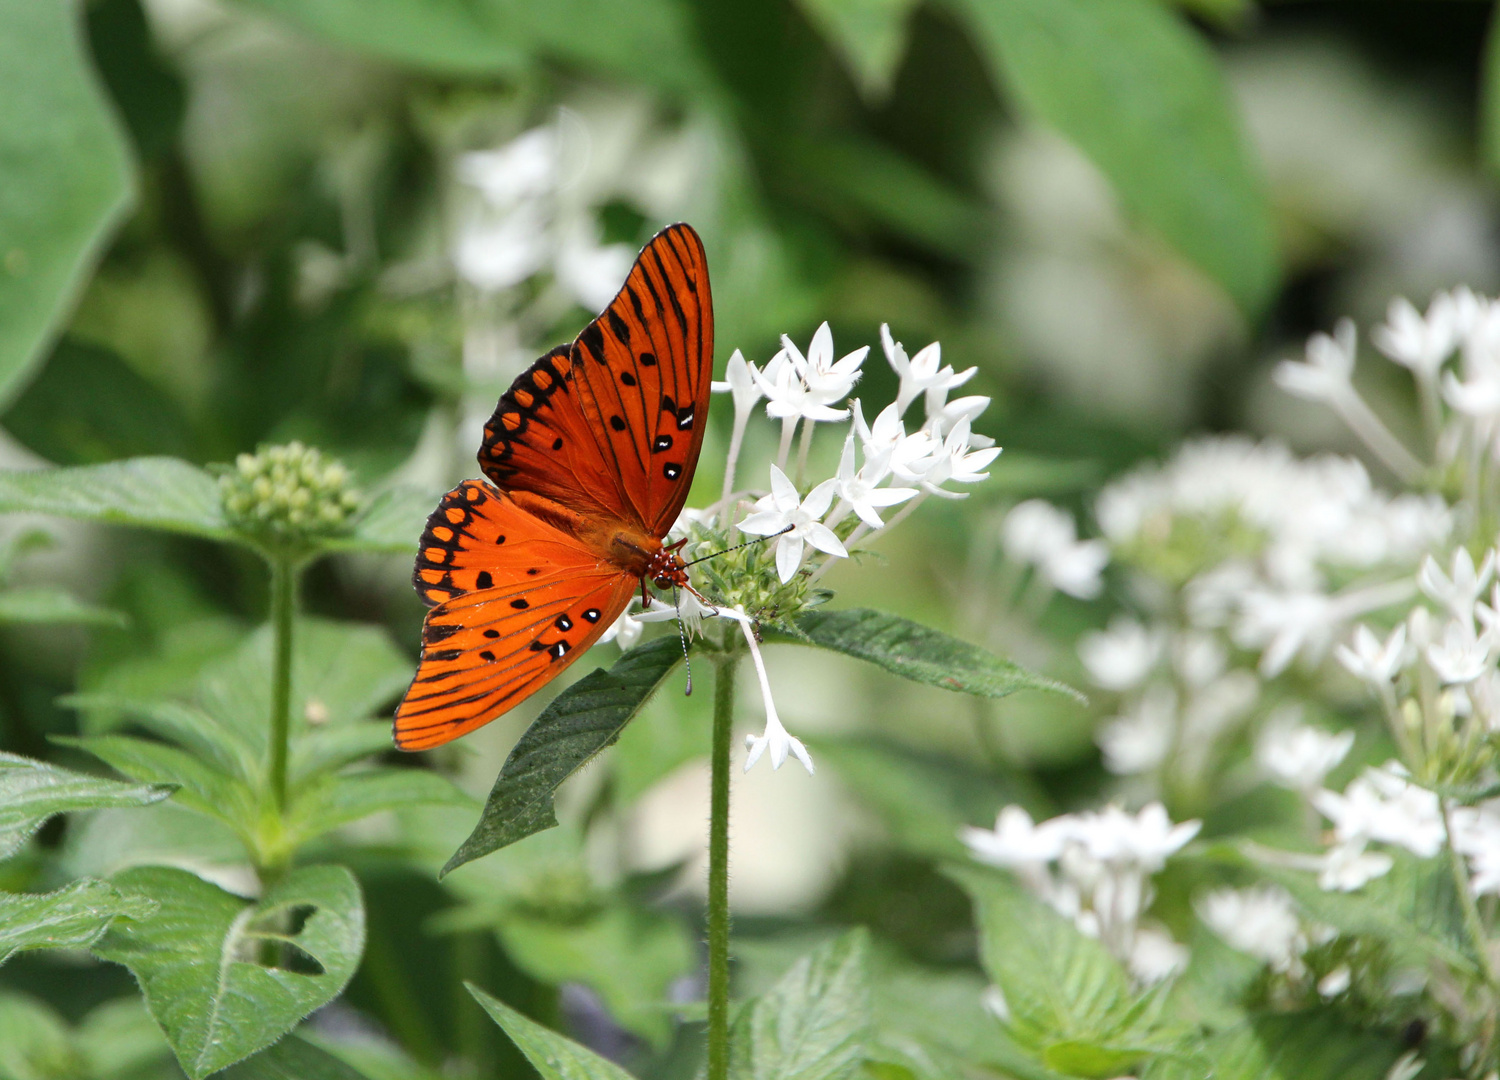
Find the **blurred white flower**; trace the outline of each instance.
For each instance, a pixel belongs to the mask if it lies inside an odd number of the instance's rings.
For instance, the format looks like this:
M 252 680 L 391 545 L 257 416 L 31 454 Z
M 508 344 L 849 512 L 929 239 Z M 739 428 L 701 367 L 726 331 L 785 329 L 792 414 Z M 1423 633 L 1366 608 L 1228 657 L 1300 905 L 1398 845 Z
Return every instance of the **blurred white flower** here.
M 591 217 L 579 217 L 560 229 L 555 257 L 555 271 L 558 281 L 589 311 L 602 309 L 611 302 L 628 276 L 635 258 L 635 251 L 626 244 L 600 245 L 599 228 Z
M 1120 775 L 1132 775 L 1148 772 L 1160 766 L 1171 750 L 1177 726 L 1177 695 L 1169 685 L 1155 684 L 1146 690 L 1130 711 L 1112 719 L 1097 733 L 1096 740 L 1103 753 L 1105 766 L 1110 772 Z
M 1472 625 L 1466 620 L 1453 619 L 1446 623 L 1441 641 L 1427 645 L 1425 655 L 1434 672 L 1445 685 L 1470 683 L 1481 676 L 1492 666 L 1493 640 L 1489 633 L 1476 635 Z
M 550 240 L 546 231 L 546 219 L 541 207 L 524 204 L 497 220 L 480 219 L 469 223 L 458 232 L 452 255 L 458 274 L 478 289 L 493 292 L 509 288 L 532 276 L 545 266 L 551 254 Z
M 1351 645 L 1336 645 L 1334 655 L 1344 667 L 1357 677 L 1380 687 L 1387 686 L 1405 665 L 1407 654 L 1407 632 L 1406 623 L 1397 626 L 1383 644 L 1364 623 L 1355 628 Z
M 1257 742 L 1255 754 L 1257 764 L 1266 775 L 1282 786 L 1309 794 L 1320 787 L 1328 773 L 1344 759 L 1354 742 L 1354 733 L 1350 731 L 1334 733 L 1299 724 L 1288 718 L 1268 723 Z
M 1126 960 L 1127 966 L 1139 984 L 1149 986 L 1159 983 L 1185 970 L 1190 959 L 1190 953 L 1187 947 L 1177 942 L 1163 929 L 1153 926 L 1144 926 L 1137 928 L 1129 955 Z
M 1275 886 L 1260 886 L 1246 889 L 1217 889 L 1199 899 L 1196 906 L 1199 917 L 1234 949 L 1265 962 L 1276 972 L 1287 973 L 1297 968 L 1307 943 L 1291 897 L 1285 890 Z
M 1054 552 L 1073 543 L 1076 536 L 1076 528 L 1071 516 L 1044 500 L 1032 499 L 1018 504 L 1008 512 L 1002 525 L 1001 539 L 1006 555 L 1017 563 L 1034 564 L 1042 562 Z
M 1451 294 L 1439 293 L 1430 303 L 1425 317 L 1405 298 L 1394 298 L 1389 305 L 1386 324 L 1375 328 L 1371 334 L 1372 343 L 1386 356 L 1425 378 L 1433 378 L 1445 360 L 1452 355 L 1467 327 L 1463 323 L 1459 304 Z
M 1178 635 L 1173 643 L 1172 656 L 1174 668 L 1185 683 L 1192 687 L 1202 687 L 1219 678 L 1225 671 L 1228 658 L 1225 647 L 1217 635 L 1199 631 L 1187 631 Z
M 1437 796 L 1432 792 L 1411 783 L 1398 763 L 1391 762 L 1380 768 L 1368 768 L 1347 786 L 1342 794 L 1324 790 L 1315 791 L 1310 798 L 1314 806 L 1333 823 L 1335 836 L 1340 845 L 1359 844 L 1372 840 L 1398 845 L 1421 857 L 1432 857 L 1442 848 L 1445 832 Z
M 1040 865 L 1058 859 L 1068 832 L 1065 819 L 1056 818 L 1037 825 L 1021 806 L 1007 805 L 999 813 L 993 830 L 964 826 L 959 836 L 977 860 L 993 865 L 1008 868 Z
M 521 200 L 549 194 L 557 183 L 561 147 L 557 129 L 549 125 L 527 131 L 498 149 L 465 153 L 457 160 L 456 173 L 460 180 L 478 189 L 489 203 L 498 209 L 504 209 Z
M 1476 806 L 1458 806 L 1451 810 L 1454 849 L 1466 857 L 1471 872 L 1470 887 L 1475 895 L 1500 894 L 1500 800 L 1489 800 Z
M 1417 577 L 1418 585 L 1426 595 L 1445 606 L 1458 619 L 1471 621 L 1474 617 L 1474 606 L 1493 575 L 1496 563 L 1495 553 L 1493 549 L 1487 551 L 1477 571 L 1467 548 L 1460 547 L 1453 553 L 1450 573 L 1445 574 L 1435 559 L 1429 555 L 1423 561 Z
M 1056 552 L 1042 563 L 1039 568 L 1045 578 L 1054 588 L 1080 599 L 1093 599 L 1100 595 L 1103 589 L 1102 572 L 1108 563 L 1110 555 L 1107 543 L 1101 540 L 1090 540 L 1075 543 Z
M 956 373 L 951 366 L 942 366 L 940 345 L 935 341 L 909 359 L 902 344 L 893 340 L 887 324 L 882 324 L 880 331 L 882 345 L 888 362 L 900 380 L 896 403 L 897 416 L 903 415 L 918 395 L 927 394 L 926 413 L 930 417 L 941 411 L 948 391 L 965 383 L 977 373 L 977 367 L 972 367 L 961 373 Z
M 643 633 L 644 628 L 636 616 L 627 608 L 599 638 L 600 643 L 615 642 L 622 651 L 628 650 L 638 643 Z
M 1133 866 L 1147 873 L 1153 873 L 1163 867 L 1167 858 L 1188 843 L 1201 829 L 1201 821 L 1189 821 L 1174 825 L 1161 802 L 1152 802 L 1134 816 L 1112 804 L 1101 811 L 1076 815 L 1069 836 L 1081 843 L 1092 857 L 1108 864 Z
M 1334 335 L 1314 334 L 1309 340 L 1304 361 L 1281 361 L 1274 370 L 1273 378 L 1277 385 L 1292 395 L 1318 401 L 1330 401 L 1349 390 L 1355 363 L 1356 329 L 1352 320 L 1345 318 L 1336 323 Z
M 1352 974 L 1350 968 L 1346 965 L 1339 965 L 1318 981 L 1317 988 L 1319 995 L 1325 999 L 1334 998 L 1348 990 L 1352 982 Z
M 1383 853 L 1366 851 L 1363 841 L 1336 845 L 1326 852 L 1320 859 L 1318 882 L 1321 888 L 1327 891 L 1349 892 L 1358 890 L 1370 881 L 1388 873 L 1394 864 L 1393 858 Z
M 847 557 L 847 552 L 840 540 L 821 520 L 830 508 L 838 483 L 837 477 L 825 480 L 811 490 L 805 499 L 800 499 L 796 487 L 779 467 L 771 465 L 771 493 L 755 503 L 756 511 L 741 522 L 739 528 L 746 533 L 761 535 L 781 534 L 776 541 L 776 563 L 781 582 L 789 582 L 801 565 L 806 544 L 835 557 Z
M 632 617 L 639 623 L 680 621 L 684 632 L 690 639 L 700 633 L 702 620 L 720 615 L 721 609 L 703 604 L 691 591 L 682 591 L 678 593 L 676 604 L 669 604 L 657 597 L 653 597 L 649 606 Z
M 1092 631 L 1081 636 L 1078 647 L 1080 658 L 1096 684 L 1105 689 L 1118 692 L 1130 689 L 1141 684 L 1159 659 L 1162 646 L 1161 634 L 1126 616 L 1115 615 L 1105 631 Z

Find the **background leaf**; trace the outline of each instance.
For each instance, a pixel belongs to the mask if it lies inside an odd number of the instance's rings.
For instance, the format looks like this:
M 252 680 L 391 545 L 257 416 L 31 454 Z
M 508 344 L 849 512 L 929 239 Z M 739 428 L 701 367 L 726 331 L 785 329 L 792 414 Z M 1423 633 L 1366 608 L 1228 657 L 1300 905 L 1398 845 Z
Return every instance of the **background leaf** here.
M 0 471 L 0 512 L 39 513 L 106 523 L 157 529 L 222 540 L 233 538 L 224 516 L 216 482 L 207 472 L 179 458 L 149 457 L 98 465 L 30 471 Z
M 7 179 L 0 197 L 0 404 L 16 392 L 66 316 L 100 248 L 133 197 L 129 154 L 108 107 L 101 98 L 81 41 L 78 8 L 66 0 L 3 0 L 0 4 L 0 83 L 12 89 L 0 119 L 0 171 Z
M 852 1075 L 861 1065 L 872 1018 L 867 962 L 868 936 L 861 928 L 834 939 L 797 962 L 771 989 L 740 1010 L 731 1034 L 731 1076 L 736 1080 L 835 1080 Z
M 276 1041 L 303 1017 L 334 998 L 344 988 L 358 964 L 364 942 L 364 909 L 357 881 L 342 867 L 319 866 L 297 869 L 252 905 L 183 870 L 149 866 L 122 872 L 113 879 L 120 891 L 148 897 L 160 905 L 154 917 L 114 926 L 93 949 L 100 958 L 127 966 L 140 984 L 152 1013 L 166 1034 L 183 1069 L 196 1080 L 236 1062 Z M 306 956 L 302 971 L 263 966 L 262 948 L 276 951 L 284 939 Z M 278 920 L 293 916 L 300 925 L 282 927 Z
M 512 1040 L 545 1080 L 633 1080 L 629 1074 L 609 1060 L 549 1029 L 528 1019 L 471 984 L 466 984 L 470 993 Z
M 443 868 L 444 875 L 463 864 L 557 824 L 552 797 L 558 786 L 602 749 L 611 744 L 681 660 L 681 644 L 674 638 L 661 638 L 626 652 L 608 671 L 597 669 L 561 693 L 526 731 L 510 753 L 492 789 L 473 832 Z
M 293 1034 L 258 1054 L 231 1067 L 222 1074 L 224 1080 L 364 1080 L 363 1074 L 350 1065 L 324 1050 L 305 1041 Z
M 0 860 L 14 855 L 47 819 L 58 813 L 102 807 L 143 806 L 166 799 L 172 792 L 172 787 L 152 784 L 128 784 L 74 772 L 16 755 L 0 752 Z
M 77 948 L 91 946 L 118 916 L 139 919 L 148 917 L 157 909 L 154 901 L 135 895 L 125 895 L 108 883 L 83 879 L 55 892 L 43 894 L 0 894 L 0 965 L 20 951 L 32 949 Z
M 997 81 L 1011 91 L 1028 110 L 1076 144 L 1105 174 L 1127 209 L 1148 224 L 1220 284 L 1248 316 L 1259 314 L 1275 288 L 1278 274 L 1268 199 L 1249 153 L 1230 96 L 1209 49 L 1165 4 L 1149 0 L 953 0 L 955 8 L 966 19 Z
M 848 67 L 862 93 L 870 100 L 881 101 L 887 96 L 906 46 L 908 20 L 919 0 L 799 0 L 799 5 L 808 17 L 825 35 Z
M 0 591 L 0 623 L 66 624 L 102 626 L 124 626 L 127 622 L 125 616 L 118 612 L 82 601 L 62 589 L 45 586 L 27 586 Z
M 810 638 L 813 645 L 864 660 L 912 681 L 984 697 L 998 698 L 1027 688 L 1082 696 L 1058 682 L 1034 674 L 975 645 L 895 615 L 867 609 L 848 609 L 835 611 L 813 610 L 797 618 L 797 627 Z M 782 635 L 777 640 L 796 640 Z

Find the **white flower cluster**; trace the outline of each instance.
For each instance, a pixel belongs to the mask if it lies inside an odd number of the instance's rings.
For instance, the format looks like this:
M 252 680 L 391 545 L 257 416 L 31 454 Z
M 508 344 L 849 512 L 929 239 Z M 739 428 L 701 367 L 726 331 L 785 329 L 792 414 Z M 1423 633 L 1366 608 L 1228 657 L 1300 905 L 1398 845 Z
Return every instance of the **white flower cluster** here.
M 781 349 L 760 369 L 736 350 L 728 361 L 725 380 L 711 384 L 714 391 L 731 395 L 734 414 L 721 498 L 708 508 L 685 510 L 673 532 L 686 537 L 692 524 L 719 529 L 732 540 L 737 532 L 771 538 L 775 575 L 784 586 L 802 573 L 810 583 L 858 543 L 868 544 L 899 523 L 927 497 L 964 498 L 947 485 L 974 483 L 987 477 L 983 470 L 1001 453 L 990 438 L 973 433 L 971 424 L 990 403 L 986 396 L 967 396 L 949 402 L 948 392 L 968 381 L 978 369 L 959 372 L 942 364 L 940 344 L 934 342 L 910 358 L 884 325 L 880 331 L 885 357 L 899 378 L 898 398 L 867 424 L 859 400 L 848 400 L 870 350 L 865 346 L 836 359 L 832 333 L 826 321 L 816 330 L 805 353 L 784 335 Z M 645 622 L 681 617 L 686 634 L 695 633 L 704 617 L 721 616 L 739 621 L 756 669 L 767 716 L 765 732 L 747 737 L 747 770 L 767 752 L 775 769 L 793 755 L 812 773 L 814 765 L 803 744 L 784 729 L 774 704 L 749 605 L 706 607 L 688 593 L 671 606 L 655 600 L 645 611 L 627 610 L 601 639 L 629 648 L 639 639 Z M 782 422 L 777 458 L 769 465 L 769 491 L 741 492 L 734 485 L 748 421 L 763 401 L 767 417 Z M 836 474 L 811 485 L 804 479 L 816 423 L 849 421 Z M 920 396 L 926 414 L 922 426 L 908 434 L 906 414 Z M 904 503 L 903 509 L 887 521 L 881 513 Z M 817 566 L 806 566 L 813 552 L 823 557 Z M 798 447 L 795 467 L 790 462 L 794 442 Z
M 1101 811 L 1062 815 L 1037 824 L 1021 806 L 1003 807 L 993 830 L 965 827 L 960 836 L 977 860 L 1011 870 L 1025 886 L 1058 912 L 1071 919 L 1080 931 L 1101 941 L 1144 985 L 1161 981 L 1185 967 L 1189 952 L 1163 929 L 1141 919 L 1154 899 L 1150 877 L 1198 833 L 1202 822 L 1190 821 L 1173 825 L 1161 803 L 1152 803 L 1133 815 L 1112 804 Z

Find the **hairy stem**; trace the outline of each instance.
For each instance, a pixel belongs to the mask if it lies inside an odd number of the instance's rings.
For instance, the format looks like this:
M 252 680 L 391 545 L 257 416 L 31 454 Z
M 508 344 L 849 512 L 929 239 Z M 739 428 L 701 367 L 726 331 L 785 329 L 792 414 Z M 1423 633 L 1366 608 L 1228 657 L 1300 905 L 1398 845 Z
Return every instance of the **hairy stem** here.
M 713 728 L 712 732 L 711 801 L 707 910 L 708 988 L 707 1080 L 727 1080 L 729 1059 L 729 948 L 730 918 L 728 894 L 729 817 L 730 797 L 730 759 L 737 650 L 726 639 L 726 649 L 716 660 Z
M 291 686 L 292 641 L 298 567 L 292 559 L 284 555 L 277 555 L 271 559 L 272 573 L 270 611 L 273 634 L 273 649 L 269 781 L 272 804 L 278 816 L 284 813 L 287 801 L 288 746 L 289 742 Z

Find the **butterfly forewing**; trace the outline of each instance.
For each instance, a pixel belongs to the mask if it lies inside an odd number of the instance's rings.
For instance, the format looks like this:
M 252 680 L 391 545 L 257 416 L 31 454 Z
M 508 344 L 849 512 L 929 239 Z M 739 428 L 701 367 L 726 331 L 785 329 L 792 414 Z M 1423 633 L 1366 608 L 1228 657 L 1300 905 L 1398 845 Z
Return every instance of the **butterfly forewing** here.
M 397 747 L 411 751 L 441 744 L 487 722 L 529 696 L 580 656 L 624 610 L 637 581 L 586 550 L 573 538 L 520 509 L 500 491 L 481 481 L 468 481 L 447 494 L 429 520 L 415 574 L 418 590 L 433 607 L 424 623 L 421 665 L 395 717 Z
M 487 475 L 504 488 L 531 491 L 583 513 L 606 514 L 660 538 L 670 528 L 685 502 L 703 439 L 712 367 L 713 319 L 706 261 L 700 240 L 690 227 L 678 224 L 663 231 L 644 248 L 616 299 L 580 335 L 569 352 L 555 350 L 525 373 L 502 398 L 488 426 L 479 460 Z

